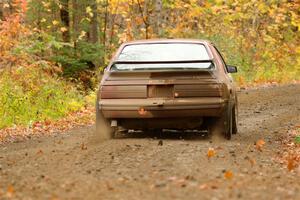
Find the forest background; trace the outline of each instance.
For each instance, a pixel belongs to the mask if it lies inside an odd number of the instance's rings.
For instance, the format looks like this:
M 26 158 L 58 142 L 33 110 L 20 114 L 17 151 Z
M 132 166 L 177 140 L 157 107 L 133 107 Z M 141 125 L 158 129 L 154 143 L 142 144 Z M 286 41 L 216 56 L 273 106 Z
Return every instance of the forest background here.
M 0 0 L 0 129 L 20 125 L 31 127 L 37 122 L 51 122 L 84 109 L 94 104 L 95 90 L 100 79 L 102 71 L 117 48 L 123 42 L 139 39 L 164 38 L 191 38 L 211 40 L 223 53 L 228 64 L 238 66 L 239 73 L 234 77 L 240 86 L 252 84 L 273 83 L 288 83 L 300 80 L 300 0 L 143 0 Z

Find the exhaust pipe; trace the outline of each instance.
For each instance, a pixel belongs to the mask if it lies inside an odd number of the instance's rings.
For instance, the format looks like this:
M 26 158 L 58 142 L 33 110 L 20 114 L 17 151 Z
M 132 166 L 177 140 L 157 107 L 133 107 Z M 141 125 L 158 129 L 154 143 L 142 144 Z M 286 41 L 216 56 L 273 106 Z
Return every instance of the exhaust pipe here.
M 111 123 L 111 127 L 117 127 L 118 125 L 117 120 L 112 120 Z

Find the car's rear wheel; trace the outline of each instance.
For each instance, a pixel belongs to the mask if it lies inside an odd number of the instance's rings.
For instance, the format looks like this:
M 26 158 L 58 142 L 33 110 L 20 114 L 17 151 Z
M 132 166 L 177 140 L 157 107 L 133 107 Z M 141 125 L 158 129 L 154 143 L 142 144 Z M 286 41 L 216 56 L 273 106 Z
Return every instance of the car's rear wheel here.
M 116 128 L 110 126 L 110 121 L 104 117 L 102 113 L 99 109 L 99 106 L 97 102 L 96 107 L 96 134 L 97 138 L 104 140 L 108 140 L 114 138 L 116 130 Z
M 234 114 L 233 110 L 229 104 L 224 110 L 223 115 L 216 119 L 215 117 L 213 121 L 212 120 L 209 126 L 209 133 L 214 135 L 215 134 L 221 135 L 228 140 L 230 140 L 234 131 Z
M 223 118 L 224 116 L 223 123 L 224 123 L 223 132 L 224 135 L 227 140 L 231 140 L 231 139 L 233 132 L 233 119 L 234 115 L 232 111 L 232 109 L 228 108 L 227 107 L 227 112 L 226 110 L 224 114 Z
M 233 118 L 232 124 L 233 128 L 232 126 L 232 132 L 233 134 L 237 134 L 238 133 L 237 122 L 237 110 L 235 105 L 232 110 Z

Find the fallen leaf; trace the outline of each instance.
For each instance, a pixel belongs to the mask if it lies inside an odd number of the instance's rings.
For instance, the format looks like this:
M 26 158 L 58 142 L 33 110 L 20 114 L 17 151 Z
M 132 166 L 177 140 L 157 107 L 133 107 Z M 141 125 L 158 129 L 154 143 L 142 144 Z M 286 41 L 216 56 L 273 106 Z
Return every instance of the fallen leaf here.
M 81 150 L 87 150 L 87 148 L 86 144 L 82 143 L 81 146 Z
M 8 186 L 6 195 L 8 198 L 12 198 L 15 192 L 14 188 L 11 184 L 10 186 Z
M 295 159 L 296 158 L 292 157 L 288 159 L 287 167 L 289 171 L 290 171 L 294 170 L 297 166 L 296 161 L 295 163 Z
M 115 189 L 111 186 L 109 182 L 106 182 L 106 186 L 108 190 L 113 190 Z
M 251 158 L 247 156 L 244 158 L 249 161 L 252 167 L 256 164 L 256 160 L 253 158 Z
M 208 184 L 201 184 L 199 187 L 200 190 L 208 189 L 209 188 Z
M 249 161 L 252 167 L 256 164 L 256 160 L 252 158 L 250 158 Z
M 41 149 L 37 151 L 37 155 L 42 154 L 43 154 L 43 151 Z
M 262 151 L 263 146 L 265 145 L 265 141 L 261 139 L 257 141 L 256 144 L 256 149 L 260 151 Z
M 213 184 L 212 186 L 211 184 L 211 189 L 218 189 L 218 186 Z
M 210 158 L 215 156 L 216 154 L 215 150 L 213 149 L 215 148 L 209 148 L 208 153 L 207 151 L 207 156 L 209 160 Z
M 186 187 L 187 185 L 186 179 L 180 179 L 175 182 L 181 187 Z
M 164 141 L 160 140 L 159 139 L 158 146 L 163 146 L 163 142 Z
M 168 180 L 171 181 L 176 181 L 177 179 L 177 177 L 175 176 L 171 176 L 173 177 L 169 177 Z
M 234 178 L 233 177 L 233 172 L 230 171 L 226 171 L 224 174 L 224 178 L 229 180 L 230 179 Z
M 46 126 L 49 126 L 51 123 L 51 121 L 47 120 L 44 122 Z

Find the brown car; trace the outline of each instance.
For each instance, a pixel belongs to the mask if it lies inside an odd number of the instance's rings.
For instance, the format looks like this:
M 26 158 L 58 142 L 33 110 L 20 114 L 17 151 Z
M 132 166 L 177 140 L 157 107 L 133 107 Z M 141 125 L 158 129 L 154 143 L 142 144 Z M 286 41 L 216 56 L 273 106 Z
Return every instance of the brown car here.
M 187 130 L 211 130 L 218 127 L 227 139 L 231 139 L 232 134 L 237 133 L 237 124 L 236 120 L 237 112 L 237 104 L 236 89 L 230 73 L 237 73 L 237 67 L 226 65 L 224 60 L 218 50 L 211 42 L 202 40 L 154 40 L 136 41 L 123 44 L 116 53 L 114 57 L 106 69 L 97 94 L 96 111 L 96 125 L 97 133 L 103 138 L 108 139 L 113 138 L 118 126 L 126 130 L 176 129 Z

